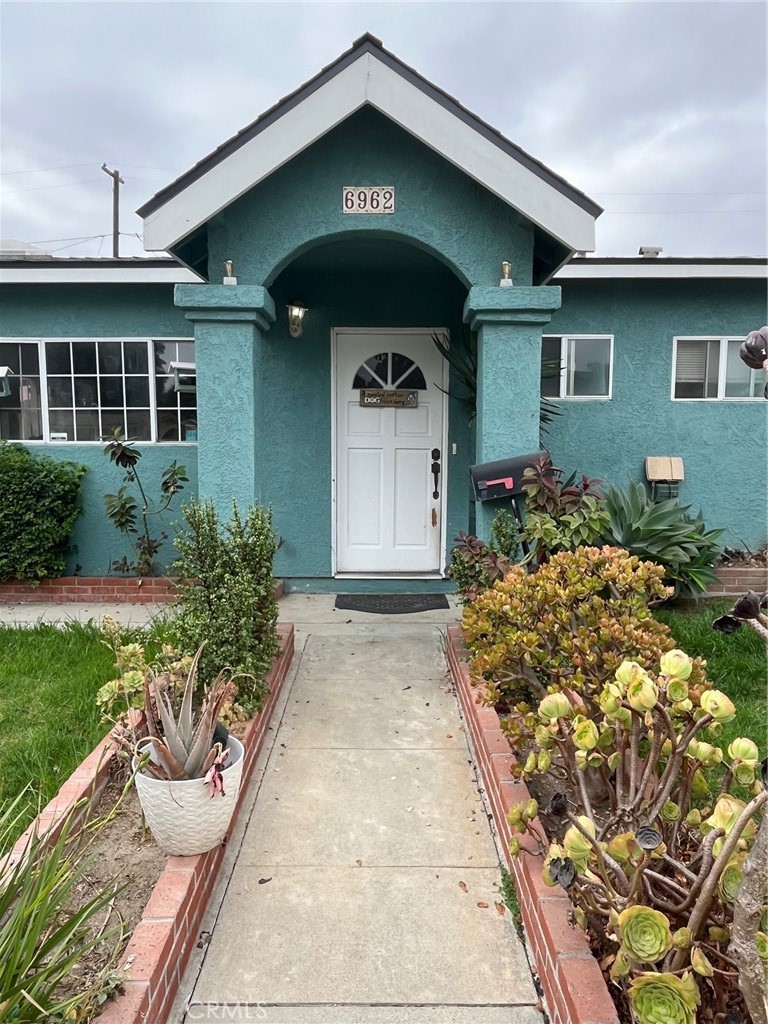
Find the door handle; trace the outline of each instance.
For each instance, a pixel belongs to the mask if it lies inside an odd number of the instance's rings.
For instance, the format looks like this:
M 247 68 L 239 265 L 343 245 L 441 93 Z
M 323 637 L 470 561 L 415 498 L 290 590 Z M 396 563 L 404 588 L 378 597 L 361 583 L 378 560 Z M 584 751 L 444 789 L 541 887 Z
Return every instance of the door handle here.
M 437 500 L 439 496 L 440 458 L 440 450 L 436 448 L 431 451 L 432 461 L 431 470 L 434 480 L 433 500 Z

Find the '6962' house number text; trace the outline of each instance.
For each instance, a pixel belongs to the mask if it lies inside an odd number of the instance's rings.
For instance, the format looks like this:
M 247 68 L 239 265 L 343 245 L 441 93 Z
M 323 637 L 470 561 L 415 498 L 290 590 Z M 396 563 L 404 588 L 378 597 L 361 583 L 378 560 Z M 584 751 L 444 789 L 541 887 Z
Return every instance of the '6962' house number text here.
M 342 192 L 342 210 L 344 214 L 393 214 L 395 209 L 395 186 L 344 186 Z

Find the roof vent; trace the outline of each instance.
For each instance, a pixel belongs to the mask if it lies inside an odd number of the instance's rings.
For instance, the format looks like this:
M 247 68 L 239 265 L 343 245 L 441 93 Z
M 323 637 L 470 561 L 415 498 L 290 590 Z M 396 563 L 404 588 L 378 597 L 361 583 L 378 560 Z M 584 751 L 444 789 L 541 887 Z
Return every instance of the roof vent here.
M 46 259 L 50 257 L 51 253 L 45 251 L 29 243 L 13 239 L 8 239 L 4 240 L 0 240 L 0 258 L 31 259 Z
M 645 258 L 657 258 L 663 251 L 662 247 L 648 246 L 641 246 L 638 251 L 639 255 Z

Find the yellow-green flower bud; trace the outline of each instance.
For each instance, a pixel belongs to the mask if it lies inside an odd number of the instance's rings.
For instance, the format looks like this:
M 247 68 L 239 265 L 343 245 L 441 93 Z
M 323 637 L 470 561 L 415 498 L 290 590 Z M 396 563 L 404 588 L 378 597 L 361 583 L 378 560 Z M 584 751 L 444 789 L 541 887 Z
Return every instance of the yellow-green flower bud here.
M 539 772 L 544 772 L 548 771 L 552 763 L 552 759 L 548 750 L 540 750 L 537 756 L 537 767 Z
M 672 936 L 672 944 L 674 948 L 682 950 L 689 948 L 692 942 L 692 934 L 689 928 L 683 927 L 674 932 Z
M 618 750 L 610 754 L 607 760 L 608 768 L 612 771 L 616 770 L 621 759 L 621 754 Z
M 702 820 L 702 816 L 700 810 L 694 807 L 687 815 L 685 820 L 689 826 L 698 828 L 701 824 Z
M 537 753 L 531 752 L 528 756 L 523 769 L 525 774 L 533 774 L 537 768 Z
M 744 802 L 732 796 L 725 795 L 718 799 L 713 812 L 711 816 L 706 820 L 711 829 L 722 829 L 726 835 L 730 832 L 745 807 Z
M 578 749 L 586 751 L 594 749 L 598 743 L 599 737 L 599 733 L 596 725 L 594 721 L 581 717 L 581 720 L 574 720 L 574 726 L 572 737 L 574 744 Z
M 539 703 L 538 712 L 540 718 L 545 721 L 549 721 L 569 717 L 572 713 L 573 709 L 571 704 L 567 697 L 562 693 L 549 694 Z
M 712 721 L 707 727 L 707 733 L 711 738 L 716 739 L 720 736 L 723 730 L 723 726 L 721 722 L 717 721 Z
M 627 687 L 627 700 L 631 707 L 637 711 L 643 713 L 652 709 L 658 701 L 658 688 L 650 676 L 644 673 L 636 677 Z
M 613 717 L 616 722 L 625 729 L 629 729 L 631 724 L 632 716 L 630 709 L 626 707 L 620 707 Z
M 741 763 L 733 767 L 734 778 L 738 785 L 749 787 L 755 782 L 755 769 L 753 765 Z
M 520 851 L 520 839 L 516 836 L 512 836 L 509 841 L 508 846 L 509 851 L 512 856 L 517 856 Z
M 585 932 L 588 927 L 588 923 L 586 915 L 582 907 L 574 906 L 572 910 L 573 919 Z
M 749 764 L 756 765 L 759 758 L 759 753 L 757 745 L 750 739 L 745 737 L 741 737 L 734 740 L 728 747 L 728 756 L 732 761 L 737 760 Z
M 697 769 L 692 777 L 691 784 L 691 794 L 695 799 L 700 800 L 705 799 L 708 795 L 710 791 L 706 777 L 702 771 Z
M 688 683 L 682 679 L 670 678 L 667 684 L 666 691 L 668 700 L 673 703 L 685 701 L 688 697 Z
M 685 699 L 671 704 L 671 709 L 673 716 L 677 716 L 686 714 L 692 710 L 693 704 L 689 697 Z
M 691 952 L 691 966 L 696 973 L 704 977 L 712 977 L 714 973 L 711 963 L 698 945 L 695 945 Z
M 720 895 L 722 900 L 727 903 L 733 903 L 741 885 L 743 873 L 743 868 L 746 857 L 746 853 L 739 853 L 728 862 L 720 877 L 718 885 Z
M 763 963 L 768 962 L 768 935 L 761 931 L 756 933 L 756 944 L 758 956 Z
M 606 686 L 599 698 L 599 705 L 603 713 L 607 716 L 612 716 L 617 712 L 621 705 L 621 694 L 614 692 L 618 689 L 615 687 Z
M 640 905 L 636 905 L 621 912 L 618 919 L 619 931 L 622 946 L 630 958 L 640 963 L 655 963 L 666 955 L 672 943 L 672 938 L 668 919 L 662 912 Z
M 681 680 L 686 680 L 690 677 L 693 665 L 692 659 L 684 652 L 678 649 L 674 649 L 665 653 L 660 660 L 660 669 L 663 674 Z
M 529 821 L 537 817 L 538 812 L 538 801 L 535 799 L 530 799 L 526 805 L 523 816 L 526 821 Z
M 579 873 L 583 873 L 586 868 L 589 856 L 592 850 L 592 845 L 574 824 L 566 831 L 563 841 L 563 845 L 567 854 L 574 863 Z M 577 820 L 587 834 L 595 838 L 595 827 L 591 819 L 585 816 L 579 816 Z
M 730 931 L 726 928 L 715 926 L 710 926 L 708 929 L 708 935 L 711 940 L 718 944 L 725 944 L 730 942 L 731 936 Z
M 622 949 L 619 949 L 610 970 L 610 976 L 612 980 L 617 981 L 627 976 L 630 970 L 630 962 L 627 956 Z
M 510 825 L 514 826 L 518 826 L 523 822 L 524 809 L 525 805 L 521 803 L 519 804 L 514 804 L 507 813 L 507 820 Z
M 639 664 L 633 661 L 625 660 L 618 668 L 615 673 L 615 678 L 620 687 L 624 690 L 639 677 L 645 676 L 646 672 Z
M 705 690 L 700 697 L 700 706 L 706 713 L 711 715 L 714 720 L 725 724 L 733 720 L 736 714 L 736 710 L 734 705 L 727 695 L 717 690 Z
M 576 749 L 574 756 L 574 760 L 577 768 L 581 771 L 585 771 L 588 764 L 588 752 Z

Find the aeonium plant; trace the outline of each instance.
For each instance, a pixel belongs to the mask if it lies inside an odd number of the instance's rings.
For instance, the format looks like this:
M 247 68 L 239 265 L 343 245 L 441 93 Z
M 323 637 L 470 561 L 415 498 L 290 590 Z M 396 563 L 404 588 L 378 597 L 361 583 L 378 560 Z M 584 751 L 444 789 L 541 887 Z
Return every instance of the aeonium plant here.
M 566 888 L 574 905 L 574 917 L 607 952 L 603 961 L 614 984 L 623 990 L 638 1024 L 693 1024 L 696 1020 L 719 1021 L 740 1002 L 737 965 L 729 954 L 734 910 L 746 857 L 756 836 L 768 793 L 756 775 L 760 753 L 751 738 L 739 737 L 723 748 L 716 742 L 724 725 L 735 719 L 735 708 L 728 696 L 694 674 L 694 662 L 683 650 L 666 650 L 654 671 L 628 660 L 621 663 L 597 696 L 599 714 L 590 712 L 577 691 L 548 693 L 537 703 L 537 748 L 521 770 L 525 778 L 553 770 L 576 781 L 570 796 L 556 792 L 542 813 L 565 830 L 561 841 L 548 843 L 535 821 L 537 808 L 535 800 L 510 810 L 513 855 L 534 843 L 543 856 L 543 881 Z M 596 811 L 584 778 L 593 771 L 604 784 L 608 804 Z

